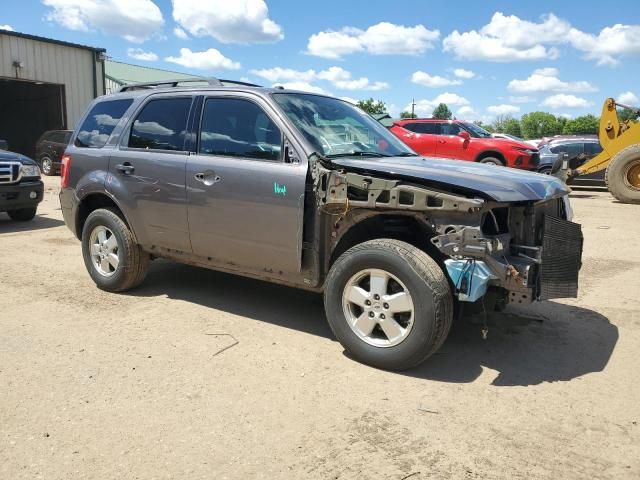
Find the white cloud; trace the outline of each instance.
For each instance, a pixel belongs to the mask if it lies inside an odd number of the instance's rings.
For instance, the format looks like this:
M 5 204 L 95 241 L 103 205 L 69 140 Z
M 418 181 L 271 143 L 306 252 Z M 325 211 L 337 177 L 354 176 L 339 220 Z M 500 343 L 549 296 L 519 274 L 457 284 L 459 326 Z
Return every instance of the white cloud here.
M 158 57 L 157 53 L 144 51 L 143 49 L 137 48 L 128 48 L 127 53 L 128 57 L 138 60 L 143 61 L 158 61 Z
M 543 16 L 540 23 L 535 23 L 523 20 L 513 15 L 507 16 L 500 12 L 496 12 L 489 23 L 483 26 L 479 31 L 473 30 L 461 33 L 455 30 L 443 40 L 444 51 L 454 53 L 456 57 L 465 59 L 504 62 L 527 60 L 554 59 L 560 54 L 556 48 L 547 48 L 544 43 L 556 43 L 562 41 L 570 28 L 569 24 L 552 14 Z
M 71 30 L 84 31 L 96 29 L 106 34 L 116 35 L 135 43 L 140 43 L 159 33 L 164 23 L 163 15 L 157 5 L 150 0 L 105 0 L 101 1 L 81 0 L 43 0 L 44 5 L 51 8 L 46 15 L 46 19 Z
M 526 80 L 519 80 L 515 79 L 510 81 L 507 88 L 511 91 L 522 93 L 537 92 L 593 92 L 598 90 L 593 85 L 586 81 L 568 82 L 563 81 L 558 78 L 559 72 L 557 68 L 544 68 L 535 70 Z
M 173 32 L 176 37 L 183 40 L 187 40 L 189 38 L 188 35 L 182 28 L 178 27 L 174 27 Z
M 363 90 L 376 91 L 389 88 L 389 83 L 378 81 L 372 82 L 366 77 L 352 78 L 352 73 L 338 66 L 334 66 L 319 72 L 312 70 L 300 71 L 286 68 L 276 67 L 269 69 L 255 70 L 251 70 L 251 73 L 266 79 L 272 82 L 289 82 L 304 83 L 308 85 L 315 80 L 324 80 L 329 82 L 336 88 L 342 90 Z
M 462 82 L 459 80 L 454 80 L 446 78 L 441 76 L 435 75 L 431 75 L 425 72 L 421 71 L 417 71 L 412 74 L 411 81 L 414 83 L 428 87 L 436 88 L 441 87 L 455 85 L 460 85 Z
M 538 23 L 524 20 L 514 15 L 506 15 L 497 11 L 492 17 L 490 22 L 478 30 L 472 30 L 465 32 L 454 31 L 443 40 L 444 51 L 453 53 L 459 58 L 470 60 L 480 60 L 500 62 L 508 62 L 522 60 L 556 59 L 559 55 L 559 51 L 554 45 L 569 45 L 585 54 L 585 58 L 597 61 L 598 65 L 615 65 L 619 63 L 619 57 L 627 55 L 640 55 L 640 25 L 629 25 L 617 24 L 602 29 L 597 35 L 585 32 L 572 27 L 570 23 L 552 14 L 543 15 Z
M 460 106 L 460 107 L 469 105 L 470 103 L 467 99 L 455 93 L 446 92 L 436 96 L 433 100 L 424 99 L 416 101 L 415 112 L 419 117 L 430 117 L 434 109 L 438 104 L 443 103 L 450 107 L 453 106 Z M 409 104 L 403 109 L 407 111 L 411 111 L 412 105 Z
M 593 105 L 591 102 L 583 98 L 572 95 L 564 94 L 556 94 L 546 98 L 541 105 L 554 109 L 567 108 L 585 108 Z
M 5 25 L 0 25 L 0 30 L 10 31 L 14 31 L 14 28 L 11 26 L 7 24 L 3 24 Z
M 512 103 L 530 103 L 535 101 L 536 100 L 534 97 L 528 96 L 524 95 L 526 96 L 511 96 L 507 97 L 508 101 Z
M 618 102 L 632 106 L 636 106 L 640 104 L 640 100 L 634 93 L 630 91 L 626 91 L 617 96 L 617 100 Z
M 352 27 L 345 27 L 338 31 L 327 30 L 311 35 L 308 42 L 307 52 L 311 55 L 332 59 L 337 59 L 350 54 L 364 52 L 375 55 L 418 55 L 433 47 L 433 42 L 439 38 L 439 30 L 428 30 L 424 25 L 417 25 L 413 27 L 398 25 L 387 22 L 382 22 L 363 30 Z
M 569 41 L 574 48 L 586 53 L 586 59 L 596 60 L 598 65 L 616 65 L 620 62 L 618 57 L 626 55 L 636 55 L 640 54 L 640 25 L 628 25 L 616 24 L 611 27 L 606 27 L 601 30 L 597 36 L 595 35 L 583 32 L 574 28 L 570 31 L 568 37 Z
M 310 82 L 316 78 L 316 72 L 313 70 L 301 71 L 285 68 L 276 67 L 268 69 L 252 70 L 249 72 L 271 82 L 292 81 L 297 81 Z
M 343 97 L 339 97 L 340 99 L 348 102 L 355 105 L 356 103 L 357 105 L 358 100 L 351 97 L 345 96 L 341 96 Z
M 188 68 L 204 70 L 236 70 L 242 67 L 240 64 L 231 60 L 223 55 L 217 50 L 213 48 L 200 52 L 194 52 L 187 48 L 180 48 L 180 57 L 166 57 L 165 61 L 181 65 Z
M 330 93 L 320 87 L 311 84 L 307 82 L 297 81 L 287 82 L 274 84 L 273 86 L 281 86 L 287 89 L 305 91 L 305 92 L 323 94 L 328 94 Z
M 477 112 L 470 106 L 466 105 L 459 108 L 456 113 L 456 116 L 460 118 L 460 117 L 465 118 L 474 118 L 477 116 Z
M 173 18 L 184 30 L 197 37 L 210 36 L 223 43 L 239 43 L 243 44 L 274 42 L 284 39 L 282 27 L 269 18 L 268 8 L 264 0 L 235 0 L 231 1 L 223 0 L 172 0 L 173 6 Z
M 568 113 L 561 113 L 556 116 L 561 117 L 568 119 L 567 120 L 574 118 L 572 117 L 574 116 Z
M 520 112 L 520 107 L 514 105 L 504 104 L 498 105 L 492 105 L 487 108 L 488 112 L 494 115 L 503 115 L 514 114 Z
M 472 71 L 460 68 L 458 68 L 453 70 L 454 75 L 459 78 L 468 79 L 474 78 L 477 75 Z

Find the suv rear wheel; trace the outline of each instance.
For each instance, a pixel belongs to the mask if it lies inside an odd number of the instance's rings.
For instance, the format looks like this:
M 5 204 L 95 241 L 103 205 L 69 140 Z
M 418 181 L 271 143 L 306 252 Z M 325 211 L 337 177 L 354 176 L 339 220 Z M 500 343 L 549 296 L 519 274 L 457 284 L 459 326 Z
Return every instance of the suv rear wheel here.
M 89 215 L 84 225 L 82 233 L 82 248 L 85 265 L 91 277 L 98 287 L 106 291 L 115 292 L 126 291 L 139 285 L 145 278 L 150 260 L 149 256 L 135 241 L 129 228 L 116 211 L 109 209 L 97 209 Z
M 493 157 L 486 157 L 480 160 L 479 159 L 479 163 L 487 164 L 488 165 L 501 166 L 505 166 L 504 162 L 502 162 L 499 158 Z
M 42 173 L 47 176 L 50 176 L 54 174 L 54 171 L 53 162 L 50 157 L 46 156 L 42 157 L 40 164 L 41 166 Z
M 443 343 L 450 329 L 453 311 L 453 303 L 450 288 L 443 271 L 434 260 L 421 250 L 407 243 L 395 240 L 384 239 L 364 242 L 350 249 L 337 259 L 327 277 L 324 298 L 326 314 L 333 332 L 342 345 L 354 359 L 379 368 L 394 370 L 403 370 L 419 364 L 435 352 Z

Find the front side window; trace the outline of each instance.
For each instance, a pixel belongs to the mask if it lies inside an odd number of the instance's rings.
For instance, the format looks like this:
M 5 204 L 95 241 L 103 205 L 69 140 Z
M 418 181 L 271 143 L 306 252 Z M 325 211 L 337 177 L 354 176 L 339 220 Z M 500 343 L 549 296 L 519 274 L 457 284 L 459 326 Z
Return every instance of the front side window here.
M 140 148 L 156 150 L 184 151 L 188 115 L 192 101 L 191 97 L 179 97 L 150 100 L 144 107 L 132 125 L 128 146 L 132 148 Z
M 327 157 L 352 156 L 383 157 L 405 155 L 416 155 L 412 151 L 384 126 L 357 107 L 347 102 L 333 98 L 311 94 L 295 93 L 274 93 L 273 97 L 290 121 L 316 152 Z
M 454 136 L 459 134 L 458 133 L 462 130 L 461 129 L 458 124 L 450 123 L 442 123 L 441 126 L 441 134 L 444 135 L 450 135 Z
M 282 133 L 277 126 L 257 104 L 248 100 L 233 98 L 211 98 L 206 100 L 202 116 L 199 146 L 199 153 L 205 154 L 268 160 L 281 160 Z
M 583 143 L 569 143 L 567 144 L 563 144 L 554 146 L 550 149 L 552 153 L 568 153 L 569 157 L 573 157 L 583 153 Z
M 114 128 L 132 103 L 133 99 L 123 99 L 119 100 L 115 100 L 99 102 L 93 107 L 79 129 L 75 142 L 75 146 L 89 148 L 100 148 L 104 146 L 109 138 Z
M 588 155 L 594 156 L 602 152 L 602 146 L 598 143 L 585 143 L 585 153 Z

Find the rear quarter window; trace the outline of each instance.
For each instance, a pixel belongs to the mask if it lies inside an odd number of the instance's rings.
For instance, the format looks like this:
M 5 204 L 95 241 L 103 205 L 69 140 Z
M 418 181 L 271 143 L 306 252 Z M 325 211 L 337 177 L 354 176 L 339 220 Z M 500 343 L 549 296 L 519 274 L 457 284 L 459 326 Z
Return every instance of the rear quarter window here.
M 115 127 L 124 114 L 131 105 L 133 101 L 132 99 L 122 99 L 99 102 L 93 107 L 79 129 L 75 142 L 75 146 L 87 148 L 100 148 L 104 146 L 108 140 Z

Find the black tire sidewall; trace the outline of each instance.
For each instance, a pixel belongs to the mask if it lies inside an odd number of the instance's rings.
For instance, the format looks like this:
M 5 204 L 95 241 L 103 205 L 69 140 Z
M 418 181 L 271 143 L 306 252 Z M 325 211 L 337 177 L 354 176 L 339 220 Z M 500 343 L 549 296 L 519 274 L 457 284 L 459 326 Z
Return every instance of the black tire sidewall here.
M 640 203 L 640 191 L 634 190 L 625 183 L 624 177 L 628 164 L 640 160 L 640 146 L 635 145 L 623 150 L 614 156 L 605 173 L 605 182 L 609 190 L 615 198 L 624 203 Z
M 106 210 L 96 210 L 89 215 L 84 225 L 82 233 L 82 252 L 85 265 L 89 274 L 98 287 L 104 290 L 111 291 L 119 291 L 128 280 L 127 271 L 131 263 L 131 258 L 129 258 L 132 246 L 126 244 L 129 242 L 128 237 L 123 230 L 127 228 L 125 224 L 116 220 L 117 216 L 111 212 Z M 100 225 L 104 226 L 111 230 L 116 237 L 119 248 L 119 264 L 117 270 L 113 275 L 106 277 L 100 274 L 93 265 L 90 254 L 90 236 L 93 229 Z
M 434 299 L 433 294 L 426 281 L 400 256 L 385 250 L 373 248 L 352 253 L 343 257 L 336 262 L 329 275 L 325 289 L 325 310 L 332 330 L 342 345 L 360 361 L 378 367 L 388 369 L 403 369 L 409 364 L 414 364 L 424 357 L 436 335 L 436 326 Z M 352 331 L 345 318 L 342 305 L 342 296 L 345 285 L 354 274 L 366 269 L 382 269 L 392 274 L 402 281 L 411 295 L 414 305 L 414 324 L 407 338 L 399 344 L 391 347 L 376 347 L 368 344 L 362 340 Z

